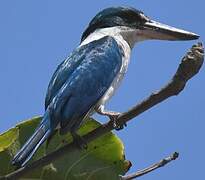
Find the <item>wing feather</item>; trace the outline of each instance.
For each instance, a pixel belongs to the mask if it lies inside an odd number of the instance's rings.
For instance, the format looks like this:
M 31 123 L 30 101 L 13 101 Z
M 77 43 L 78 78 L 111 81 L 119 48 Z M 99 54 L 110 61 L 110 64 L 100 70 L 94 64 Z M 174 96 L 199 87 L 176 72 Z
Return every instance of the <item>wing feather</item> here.
M 108 36 L 101 39 L 80 47 L 75 51 L 60 65 L 54 74 L 49 85 L 46 100 L 46 106 L 52 107 L 54 114 L 54 120 L 60 120 L 61 126 L 62 128 L 70 126 L 70 127 L 74 126 L 79 125 L 83 118 L 88 112 L 100 99 L 103 96 L 110 86 L 120 69 L 122 64 L 122 56 L 121 51 L 116 41 L 111 37 Z

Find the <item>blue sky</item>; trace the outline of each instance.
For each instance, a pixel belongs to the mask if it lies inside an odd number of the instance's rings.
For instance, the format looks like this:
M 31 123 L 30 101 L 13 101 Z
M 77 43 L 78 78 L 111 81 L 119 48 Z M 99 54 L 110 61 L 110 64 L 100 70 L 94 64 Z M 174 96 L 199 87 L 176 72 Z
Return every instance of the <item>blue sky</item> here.
M 34 116 L 43 114 L 44 110 L 44 99 L 48 83 L 56 67 L 79 43 L 81 34 L 93 16 L 100 10 L 106 7 L 122 5 L 131 6 L 143 10 L 146 14 L 154 19 L 167 24 L 192 31 L 201 35 L 200 41 L 204 41 L 205 36 L 204 15 L 205 2 L 202 0 L 197 0 L 193 2 L 185 0 L 178 0 L 166 1 L 162 0 L 148 1 L 150 0 L 138 1 L 84 1 L 76 0 L 72 2 L 64 0 L 59 1 L 47 0 L 42 1 L 38 0 L 34 1 L 18 0 L 2 0 L 0 3 L 0 20 L 1 24 L 0 33 L 0 107 L 0 133 L 13 126 L 20 121 Z M 201 179 L 205 178 L 204 172 L 205 150 L 205 146 L 204 141 L 205 133 L 204 129 L 205 125 L 204 116 L 205 98 L 204 94 L 205 90 L 205 76 L 203 67 L 199 74 L 190 81 L 185 89 L 179 96 L 171 98 L 141 115 L 128 124 L 127 128 L 117 133 L 121 138 L 125 145 L 126 155 L 127 159 L 131 160 L 133 165 L 130 172 L 135 171 L 148 165 L 175 151 L 180 152 L 180 158 L 166 167 L 149 174 L 141 178 L 143 180 L 156 179 L 160 180 L 169 179 Z M 124 111 L 144 98 L 153 91 L 157 90 L 167 82 L 173 75 L 182 57 L 195 41 L 183 42 L 147 41 L 142 43 L 137 44 L 133 51 L 128 72 L 120 88 L 108 104 L 108 108 L 117 111 Z

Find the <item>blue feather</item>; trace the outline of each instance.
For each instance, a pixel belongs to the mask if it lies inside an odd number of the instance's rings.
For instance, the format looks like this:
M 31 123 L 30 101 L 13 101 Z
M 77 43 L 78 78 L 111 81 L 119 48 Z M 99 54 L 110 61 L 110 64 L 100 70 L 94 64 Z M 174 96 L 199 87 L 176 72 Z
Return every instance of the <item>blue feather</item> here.
M 23 166 L 31 159 L 33 155 L 44 141 L 49 137 L 53 130 L 50 126 L 50 123 L 49 112 L 47 111 L 44 116 L 41 122 L 33 134 L 27 141 L 15 156 L 12 161 L 12 164 L 18 166 Z
M 13 164 L 20 165 L 25 165 L 44 141 L 51 135 L 59 123 L 61 132 L 64 133 L 68 131 L 76 131 L 84 118 L 92 108 L 93 108 L 106 92 L 121 68 L 122 60 L 122 53 L 116 41 L 111 37 L 107 36 L 80 47 L 73 51 L 73 53 L 65 60 L 60 64 L 52 77 L 48 87 L 47 94 L 45 102 L 46 110 L 43 120 L 33 135 L 14 157 Z

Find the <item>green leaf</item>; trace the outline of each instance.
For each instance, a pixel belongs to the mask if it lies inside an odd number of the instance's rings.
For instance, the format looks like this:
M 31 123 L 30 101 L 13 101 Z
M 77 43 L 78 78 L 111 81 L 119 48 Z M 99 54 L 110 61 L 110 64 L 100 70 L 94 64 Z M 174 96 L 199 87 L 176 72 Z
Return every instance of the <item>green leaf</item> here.
M 123 175 L 127 172 L 131 165 L 129 161 L 125 160 L 123 143 L 121 141 L 114 133 L 110 132 L 88 144 L 88 150 L 80 150 L 80 149 L 70 152 L 46 167 L 37 169 L 25 175 L 23 178 L 28 179 L 45 179 L 52 180 L 56 179 L 63 180 L 102 180 L 119 180 L 119 175 Z M 25 121 L 19 124 L 15 127 L 0 135 L 0 176 L 7 174 L 15 170 L 11 163 L 11 159 L 20 148 L 31 135 L 40 121 L 42 117 L 35 117 L 35 118 Z M 47 153 L 51 152 L 59 148 L 72 141 L 72 137 L 69 133 L 61 137 L 57 132 L 49 142 L 48 146 L 42 145 L 41 147 L 35 154 L 31 161 L 38 159 Z M 99 126 L 101 124 L 93 119 L 87 118 L 85 122 L 80 128 L 78 132 L 79 135 L 83 135 L 86 134 Z
M 10 162 L 11 158 L 10 157 L 15 153 L 17 148 L 19 145 L 17 141 L 18 133 L 18 129 L 14 128 L 11 129 L 5 133 L 4 132 L 1 136 L 0 134 L 0 175 L 2 175 L 14 170 L 14 168 L 10 166 Z
M 39 123 L 41 119 L 41 117 L 34 117 L 34 118 L 24 121 L 19 124 L 18 124 L 13 128 L 10 129 L 6 132 L 0 135 L 0 176 L 7 174 L 15 170 L 15 166 L 12 166 L 11 161 L 13 157 L 26 141 L 32 134 Z M 33 161 L 43 156 L 44 152 L 44 148 L 42 146 L 31 160 Z M 29 174 L 29 178 L 34 178 L 39 177 L 39 169 L 38 169 Z

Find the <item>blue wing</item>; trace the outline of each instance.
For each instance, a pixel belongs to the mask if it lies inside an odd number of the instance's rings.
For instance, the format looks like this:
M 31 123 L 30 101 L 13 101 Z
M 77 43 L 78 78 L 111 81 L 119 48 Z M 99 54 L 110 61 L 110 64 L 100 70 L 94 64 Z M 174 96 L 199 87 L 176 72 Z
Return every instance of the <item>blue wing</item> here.
M 83 118 L 105 93 L 108 89 L 119 71 L 121 67 L 122 61 L 122 53 L 121 49 L 116 42 L 112 37 L 107 36 L 101 39 L 80 47 L 73 52 L 66 60 L 59 65 L 52 78 L 49 84 L 46 99 L 45 105 L 52 110 L 52 120 L 54 125 L 58 121 L 60 121 L 61 129 L 65 129 L 69 130 L 75 127 L 75 129 L 79 126 Z
M 60 123 L 62 133 L 67 132 L 69 130 L 75 131 L 79 126 L 85 116 L 105 93 L 108 89 L 119 71 L 121 67 L 122 61 L 121 57 L 123 56 L 121 49 L 113 38 L 109 37 L 105 37 L 97 41 L 92 42 L 77 49 L 63 62 L 58 67 L 53 76 L 49 85 L 45 103 L 46 105 L 46 111 L 42 120 L 42 121 L 33 134 L 15 156 L 12 161 L 13 164 L 19 166 L 24 166 L 30 159 L 44 141 L 50 137 L 56 127 Z

